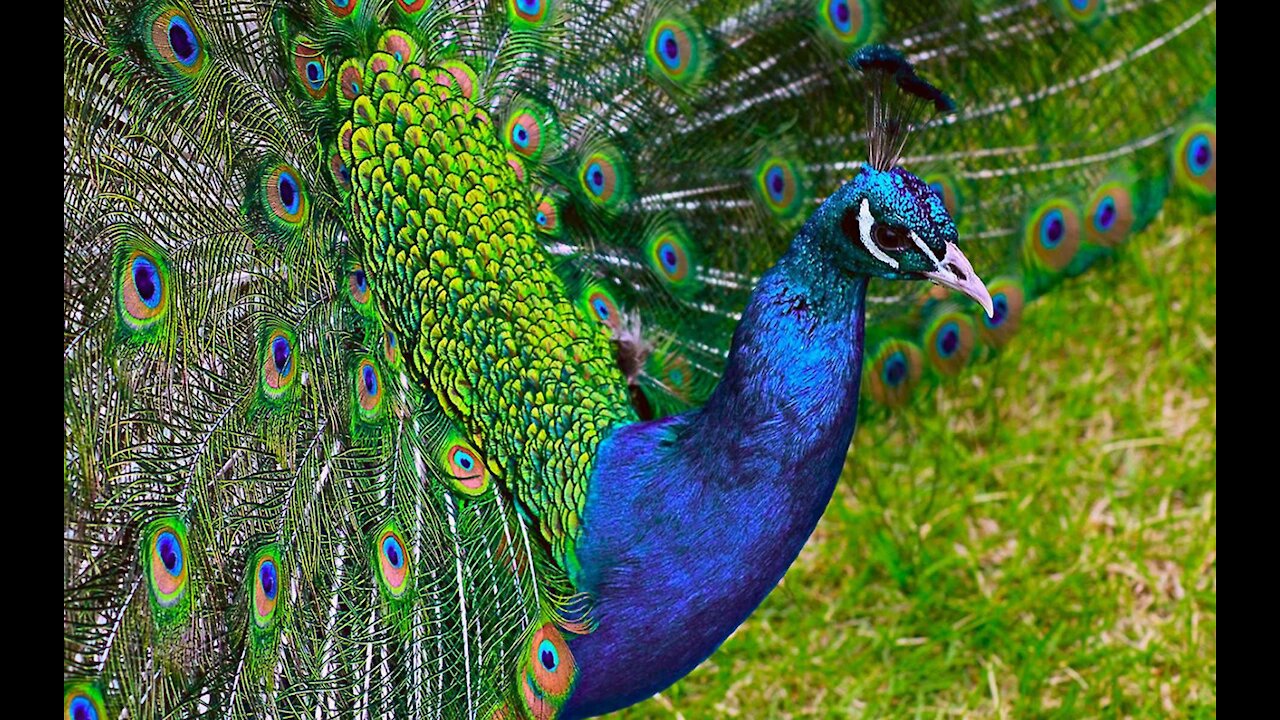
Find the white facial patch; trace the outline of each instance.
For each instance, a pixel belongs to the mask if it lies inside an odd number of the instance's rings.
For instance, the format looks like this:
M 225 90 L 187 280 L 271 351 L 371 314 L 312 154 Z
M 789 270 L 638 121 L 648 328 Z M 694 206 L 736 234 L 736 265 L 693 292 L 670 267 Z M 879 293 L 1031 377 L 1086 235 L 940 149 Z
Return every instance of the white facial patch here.
M 877 259 L 894 269 L 899 268 L 899 263 L 880 249 L 873 241 L 871 237 L 872 228 L 875 222 L 869 208 L 869 201 L 864 198 L 861 202 L 859 213 L 859 223 L 860 239 L 865 248 Z
M 909 236 L 924 255 L 926 257 L 934 257 L 933 254 L 924 242 L 914 231 L 909 231 Z

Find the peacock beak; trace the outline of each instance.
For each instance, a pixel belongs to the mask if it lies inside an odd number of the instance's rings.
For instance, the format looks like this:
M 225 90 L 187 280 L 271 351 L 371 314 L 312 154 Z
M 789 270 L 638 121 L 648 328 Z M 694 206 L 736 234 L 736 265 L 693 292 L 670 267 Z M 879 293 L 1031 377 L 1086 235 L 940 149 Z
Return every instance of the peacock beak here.
M 991 296 L 985 285 L 973 270 L 969 261 L 961 252 L 955 243 L 947 242 L 944 258 L 939 262 L 935 271 L 924 273 L 925 277 L 940 285 L 956 290 L 971 298 L 981 305 L 989 317 L 994 317 L 994 308 Z

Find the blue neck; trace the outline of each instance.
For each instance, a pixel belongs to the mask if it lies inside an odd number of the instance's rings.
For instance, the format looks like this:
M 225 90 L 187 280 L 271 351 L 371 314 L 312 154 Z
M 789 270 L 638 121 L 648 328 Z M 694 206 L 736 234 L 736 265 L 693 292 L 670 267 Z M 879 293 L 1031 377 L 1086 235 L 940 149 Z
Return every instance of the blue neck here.
M 570 642 L 581 676 L 562 717 L 577 718 L 603 713 L 637 702 L 667 687 L 709 656 L 770 592 L 801 550 L 832 496 L 855 426 L 862 356 L 865 277 L 848 275 L 832 267 L 802 233 L 785 257 L 762 278 L 735 333 L 729 361 L 719 385 L 704 408 L 676 416 L 622 427 L 600 444 L 577 548 L 582 570 L 575 583 L 592 596 L 597 630 Z

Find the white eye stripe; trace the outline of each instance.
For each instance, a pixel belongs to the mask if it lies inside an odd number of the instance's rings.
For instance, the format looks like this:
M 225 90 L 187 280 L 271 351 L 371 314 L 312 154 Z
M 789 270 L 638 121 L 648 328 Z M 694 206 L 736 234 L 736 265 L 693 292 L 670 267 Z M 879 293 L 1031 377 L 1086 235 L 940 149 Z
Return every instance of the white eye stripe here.
M 909 231 L 909 235 L 915 244 L 926 257 L 933 257 L 933 253 L 919 236 L 913 231 Z
M 869 208 L 869 201 L 864 198 L 861 202 L 859 210 L 859 223 L 860 239 L 865 248 L 877 259 L 894 269 L 899 267 L 898 262 L 880 249 L 873 241 L 871 237 L 872 228 L 875 222 Z

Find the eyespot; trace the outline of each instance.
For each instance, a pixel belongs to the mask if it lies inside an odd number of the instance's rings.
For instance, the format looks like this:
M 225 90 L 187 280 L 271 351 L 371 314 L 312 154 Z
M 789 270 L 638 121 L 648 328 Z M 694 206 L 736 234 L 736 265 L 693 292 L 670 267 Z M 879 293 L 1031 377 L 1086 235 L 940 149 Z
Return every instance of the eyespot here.
M 397 4 L 402 11 L 408 14 L 414 14 L 418 13 L 426 7 L 427 0 L 397 0 Z
M 349 289 L 353 303 L 362 308 L 368 305 L 371 297 L 367 274 L 361 265 L 357 265 L 348 273 L 348 281 Z
M 667 283 L 670 289 L 682 291 L 693 289 L 694 285 L 693 266 L 690 255 L 691 251 L 683 230 L 673 225 L 667 225 L 650 232 L 645 244 L 645 252 L 651 268 L 658 277 Z
M 622 188 L 626 185 L 618 164 L 619 156 L 612 152 L 593 152 L 582 163 L 579 174 L 580 183 L 588 198 L 598 205 L 608 208 L 612 208 L 619 204 L 623 198 Z
M 513 26 L 519 29 L 532 29 L 542 26 L 549 17 L 548 10 L 551 4 L 550 0 L 508 0 L 508 14 Z
M 1105 5 L 1104 0 L 1058 0 L 1057 6 L 1059 13 L 1072 22 L 1082 26 L 1090 26 L 1101 20 L 1105 13 Z
M 1197 177 L 1204 175 L 1212 167 L 1213 147 L 1207 135 L 1200 134 L 1192 137 L 1188 142 L 1185 161 L 1190 174 Z
M 253 585 L 252 608 L 256 627 L 265 628 L 272 624 L 277 606 L 281 583 L 278 561 L 274 549 L 266 549 L 259 554 L 253 567 Z
M 1088 206 L 1088 214 L 1089 220 L 1086 224 L 1086 235 L 1090 241 L 1109 246 L 1117 245 L 1127 238 L 1135 222 L 1135 217 L 1132 194 L 1129 185 L 1116 181 L 1105 183 L 1095 191 Z
M 358 417 L 367 422 L 376 421 L 381 415 L 383 403 L 383 388 L 379 371 L 373 361 L 365 357 L 357 365 L 354 379 L 357 410 Z
M 515 115 L 508 121 L 506 138 L 510 147 L 516 152 L 528 157 L 537 157 L 541 148 L 541 127 L 538 119 L 526 111 Z
M 1179 187 L 1202 199 L 1212 198 L 1216 193 L 1216 125 L 1208 122 L 1200 122 L 1192 125 L 1180 135 L 1174 146 L 1173 155 L 1173 166 L 1175 181 Z
M 905 229 L 883 223 L 876 223 L 872 229 L 872 238 L 876 245 L 883 250 L 891 252 L 899 252 L 907 249 L 915 245 Z
M 347 17 L 359 7 L 360 0 L 329 0 L 329 7 L 331 12 L 338 17 Z
M 262 353 L 262 390 L 269 399 L 280 399 L 291 389 L 296 378 L 297 370 L 294 354 L 294 340 L 291 334 L 282 329 L 277 329 L 268 334 Z
M 705 67 L 702 37 L 693 21 L 683 16 L 670 16 L 659 19 L 650 30 L 647 45 L 647 60 L 651 73 L 660 79 L 682 85 L 692 84 L 702 76 Z
M 194 77 L 200 73 L 203 68 L 206 56 L 202 39 L 190 17 L 176 9 L 168 9 L 161 12 L 152 23 L 150 37 L 150 49 L 165 66 L 177 72 L 179 76 Z
M 285 229 L 296 229 L 302 225 L 307 216 L 307 195 L 299 173 L 291 166 L 281 163 L 270 168 L 263 176 L 262 185 L 264 205 L 270 217 L 277 221 L 277 225 Z
M 148 535 L 149 553 L 147 566 L 153 600 L 160 608 L 171 608 L 177 605 L 185 596 L 188 583 L 188 571 L 185 552 L 186 536 L 183 526 L 175 520 L 165 520 L 155 524 Z
M 1029 255 L 1045 268 L 1054 272 L 1061 271 L 1070 263 L 1079 247 L 1080 237 L 1079 214 L 1072 203 L 1064 199 L 1055 198 L 1042 203 L 1030 216 L 1025 227 L 1025 240 Z
M 583 294 L 585 309 L 588 317 L 592 317 L 601 323 L 607 333 L 611 333 L 621 327 L 621 317 L 616 303 L 607 290 L 597 285 L 586 289 Z
M 662 236 L 655 245 L 655 258 L 662 274 L 669 280 L 673 282 L 679 282 L 687 276 L 688 270 L 688 261 L 684 249 L 674 236 Z
M 397 366 L 400 360 L 400 350 L 398 346 L 397 337 L 393 331 L 384 331 L 383 340 L 384 357 L 391 366 Z
M 983 340 L 993 347 L 1004 347 L 1018 330 L 1024 302 L 1024 296 L 1021 284 L 1014 278 L 997 278 L 987 286 L 992 298 L 994 315 L 990 317 L 980 312 L 981 318 L 978 328 Z
M 329 165 L 333 181 L 336 186 L 348 192 L 351 192 L 351 176 L 350 171 L 340 153 L 335 151 L 330 157 L 330 161 Z
M 118 262 L 117 297 L 120 318 L 125 326 L 134 331 L 147 331 L 155 328 L 167 317 L 169 291 L 166 267 L 153 255 L 137 249 L 116 255 L 124 261 Z
M 866 365 L 866 386 L 870 394 L 876 401 L 892 407 L 901 405 L 907 401 L 922 375 L 923 361 L 919 347 L 907 340 L 891 339 L 880 343 L 869 357 L 869 361 Z
M 681 354 L 672 350 L 654 351 L 651 356 L 650 365 L 652 375 L 660 381 L 662 389 L 684 402 L 689 402 L 693 401 L 695 375 L 693 368 L 688 359 Z
M 397 529 L 392 525 L 387 525 L 380 533 L 376 542 L 376 553 L 378 561 L 379 579 L 384 591 L 393 598 L 401 597 L 409 585 L 409 560 L 404 542 Z
M 548 199 L 543 199 L 538 205 L 535 212 L 534 220 L 537 227 L 538 231 L 553 236 L 558 235 L 560 229 L 559 220 L 559 212 L 555 203 Z
M 522 695 L 530 715 L 541 720 L 554 717 L 572 690 L 576 679 L 576 663 L 570 650 L 561 633 L 552 624 L 547 623 L 535 631 L 527 647 L 527 655 L 521 666 L 525 668 L 522 686 Z
M 453 489 L 466 495 L 477 496 L 488 490 L 489 480 L 486 468 L 478 453 L 457 434 L 453 434 L 446 444 L 442 455 L 445 472 L 452 480 Z
M 78 684 L 65 688 L 64 693 L 64 720 L 105 720 L 106 716 L 105 706 L 102 695 L 95 687 L 87 684 Z
M 297 73 L 297 77 L 302 87 L 311 97 L 319 99 L 324 97 L 328 86 L 328 78 L 326 61 L 320 50 L 314 47 L 309 39 L 304 36 L 299 36 L 295 42 L 293 50 L 294 66 Z
M 793 164 L 787 160 L 775 157 L 765 160 L 758 168 L 756 174 L 757 189 L 767 208 L 779 217 L 791 217 L 798 211 L 802 203 L 799 185 Z
M 842 45 L 862 45 L 869 42 L 878 24 L 879 9 L 873 0 L 816 0 L 816 9 L 820 25 L 831 39 Z
M 932 322 L 926 334 L 926 345 L 932 365 L 943 375 L 955 375 L 969 362 L 974 346 L 974 330 L 968 317 L 956 312 L 949 312 L 941 315 Z
M 961 196 L 958 185 L 954 178 L 948 175 L 935 174 L 923 177 L 923 180 L 936 195 L 941 199 L 948 214 L 955 220 L 959 218 L 962 204 Z

